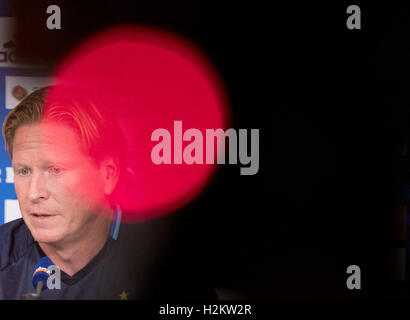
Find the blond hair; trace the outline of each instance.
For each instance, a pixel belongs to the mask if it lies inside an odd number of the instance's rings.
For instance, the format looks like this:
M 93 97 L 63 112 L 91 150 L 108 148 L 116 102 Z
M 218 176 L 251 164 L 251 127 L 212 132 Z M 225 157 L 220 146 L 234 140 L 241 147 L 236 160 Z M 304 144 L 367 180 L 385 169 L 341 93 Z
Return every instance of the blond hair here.
M 84 146 L 93 158 L 98 159 L 107 153 L 117 156 L 121 167 L 125 166 L 127 149 L 127 142 L 114 116 L 106 105 L 88 90 L 63 86 L 52 86 L 39 89 L 29 95 L 14 108 L 6 117 L 3 123 L 2 132 L 6 144 L 6 148 L 11 158 L 13 155 L 13 142 L 16 131 L 21 125 L 39 122 L 49 120 L 67 125 L 73 129 L 79 136 Z

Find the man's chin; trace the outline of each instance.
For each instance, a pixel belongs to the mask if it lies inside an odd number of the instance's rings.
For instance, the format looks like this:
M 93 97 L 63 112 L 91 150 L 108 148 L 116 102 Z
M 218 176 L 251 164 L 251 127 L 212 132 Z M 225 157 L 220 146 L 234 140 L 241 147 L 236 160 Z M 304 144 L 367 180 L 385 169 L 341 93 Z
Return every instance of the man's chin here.
M 23 216 L 24 220 L 34 239 L 39 242 L 48 243 L 59 242 L 62 238 L 62 234 L 61 230 L 59 230 L 56 219 L 59 217 L 53 217 L 51 221 L 47 221 L 45 222 L 41 221 L 37 221 L 30 216 Z
M 34 239 L 39 243 L 50 244 L 48 245 L 56 244 L 61 242 L 61 237 L 51 236 L 41 236 L 35 237 L 33 236 Z
M 55 231 L 57 230 L 53 229 L 55 230 L 50 230 L 34 228 L 29 228 L 34 239 L 35 240 L 40 243 L 46 243 L 48 244 L 57 243 L 61 241 L 63 237 L 62 237 L 61 233 Z

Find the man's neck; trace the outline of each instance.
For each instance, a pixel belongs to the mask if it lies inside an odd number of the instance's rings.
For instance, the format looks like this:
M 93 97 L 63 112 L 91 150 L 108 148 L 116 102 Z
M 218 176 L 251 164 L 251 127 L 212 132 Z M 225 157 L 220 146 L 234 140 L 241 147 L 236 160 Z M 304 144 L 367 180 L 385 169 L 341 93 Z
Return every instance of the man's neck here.
M 92 228 L 92 232 L 87 232 L 85 237 L 77 240 L 64 243 L 53 244 L 45 243 L 39 243 L 40 247 L 43 251 L 53 262 L 56 265 L 63 271 L 70 276 L 73 275 L 83 268 L 99 253 L 106 243 L 108 237 L 111 224 L 111 221 L 105 218 L 99 217 L 96 220 Z

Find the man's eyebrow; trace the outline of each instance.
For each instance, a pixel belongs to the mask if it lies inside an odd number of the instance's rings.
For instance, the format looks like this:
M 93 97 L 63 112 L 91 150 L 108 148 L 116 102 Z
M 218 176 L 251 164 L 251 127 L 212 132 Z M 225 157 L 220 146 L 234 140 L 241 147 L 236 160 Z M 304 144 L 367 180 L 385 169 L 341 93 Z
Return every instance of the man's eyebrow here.
M 66 167 L 71 165 L 71 162 L 62 160 L 58 161 L 53 161 L 49 160 L 51 161 L 44 161 L 41 166 L 42 167 L 47 168 L 45 167 L 56 166 L 66 166 Z M 12 162 L 12 166 L 13 168 L 18 167 L 29 167 L 31 166 L 22 162 Z
M 28 167 L 27 165 L 19 162 L 12 162 L 12 166 L 13 168 L 18 167 Z

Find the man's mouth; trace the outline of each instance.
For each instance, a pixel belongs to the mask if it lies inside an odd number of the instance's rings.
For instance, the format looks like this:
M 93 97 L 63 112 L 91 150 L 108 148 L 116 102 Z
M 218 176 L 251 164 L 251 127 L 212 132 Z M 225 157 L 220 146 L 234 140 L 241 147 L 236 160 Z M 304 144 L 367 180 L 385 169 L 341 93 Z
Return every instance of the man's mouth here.
M 44 213 L 31 213 L 31 215 L 37 218 L 46 218 L 55 216 L 54 214 Z

